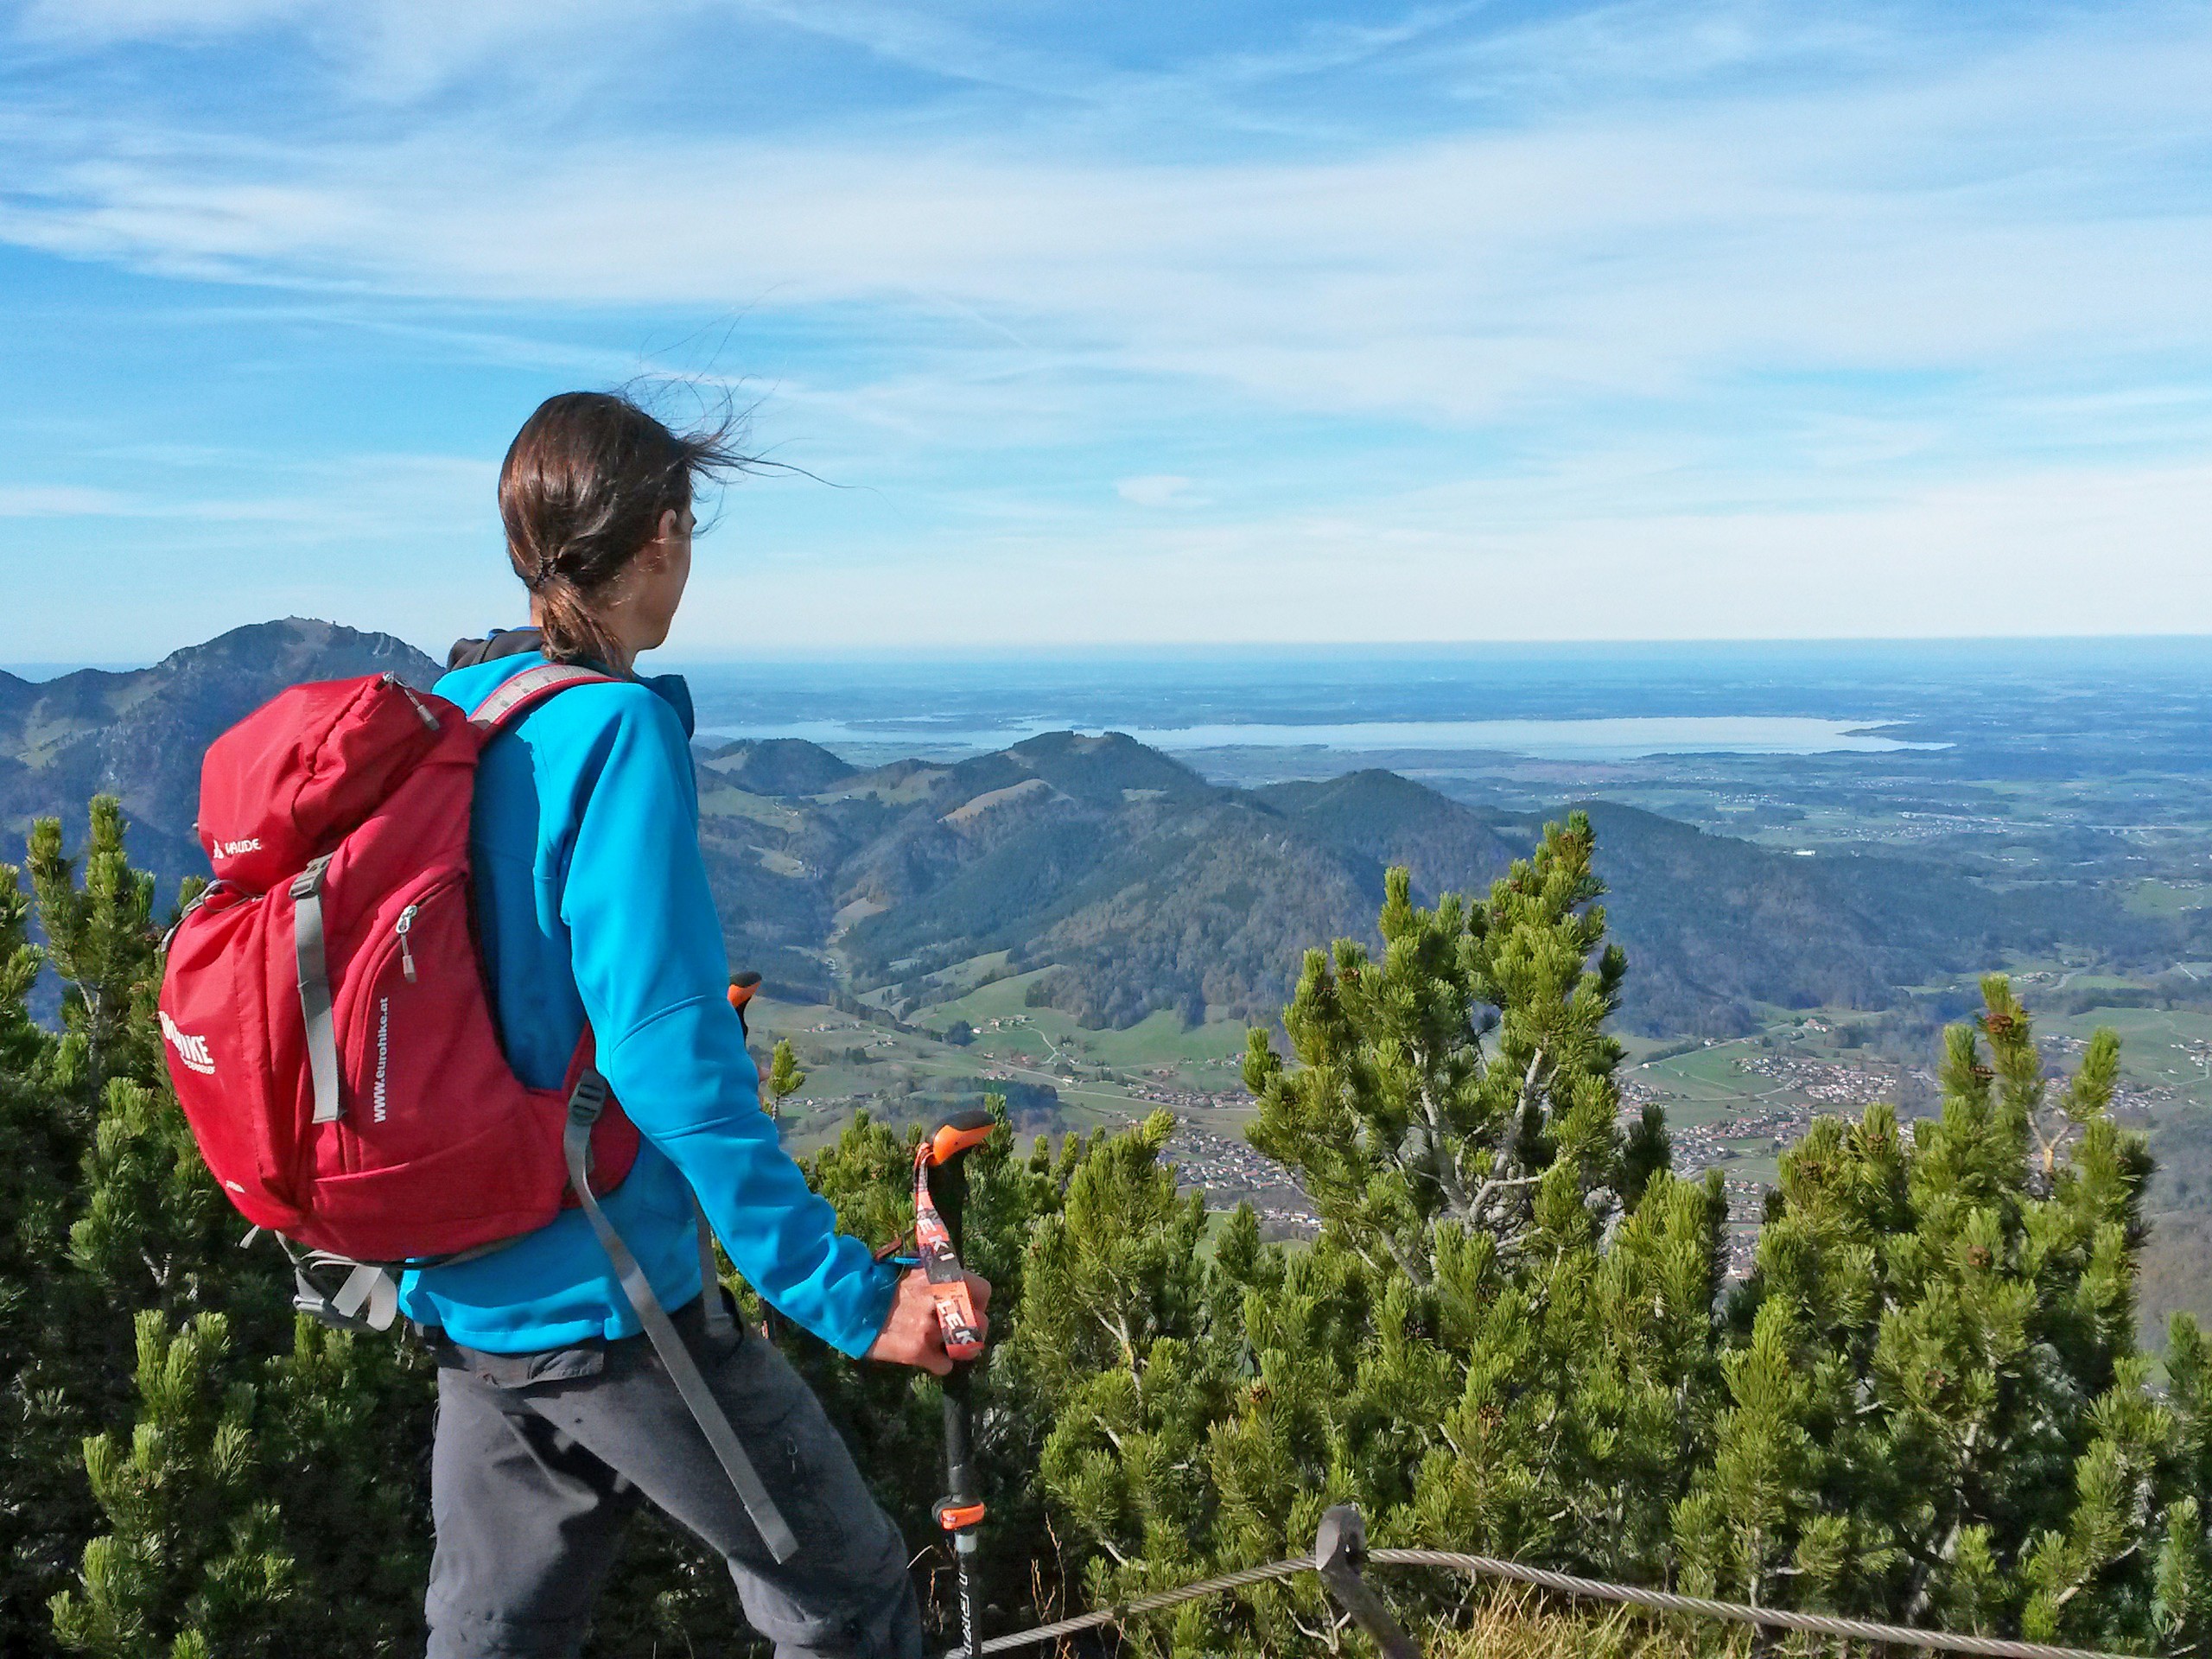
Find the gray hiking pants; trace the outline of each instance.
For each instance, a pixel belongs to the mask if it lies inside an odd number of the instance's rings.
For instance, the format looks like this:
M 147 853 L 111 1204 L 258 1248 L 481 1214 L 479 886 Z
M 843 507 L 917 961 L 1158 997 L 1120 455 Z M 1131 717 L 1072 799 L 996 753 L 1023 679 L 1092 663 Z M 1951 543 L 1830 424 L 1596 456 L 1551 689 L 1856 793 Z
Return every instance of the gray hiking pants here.
M 768 1342 L 741 1324 L 729 1341 L 713 1340 L 697 1300 L 671 1315 L 802 1548 L 790 1564 L 775 1563 L 672 1382 L 643 1336 L 532 1354 L 491 1355 L 437 1341 L 441 1374 L 431 1478 L 435 1546 L 426 1605 L 429 1659 L 571 1659 L 579 1653 L 623 1526 L 642 1499 L 648 1499 L 726 1559 L 749 1623 L 774 1643 L 779 1659 L 918 1659 L 923 1637 L 902 1538 L 867 1489 L 847 1448 L 810 1389 Z

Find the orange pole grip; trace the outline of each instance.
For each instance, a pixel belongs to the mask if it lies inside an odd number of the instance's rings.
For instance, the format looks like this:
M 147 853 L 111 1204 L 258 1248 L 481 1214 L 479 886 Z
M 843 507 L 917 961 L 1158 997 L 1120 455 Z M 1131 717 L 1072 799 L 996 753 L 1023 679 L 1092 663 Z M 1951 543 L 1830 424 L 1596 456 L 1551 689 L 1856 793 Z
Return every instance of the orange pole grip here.
M 987 1123 L 980 1127 L 959 1128 L 949 1124 L 938 1129 L 929 1143 L 929 1159 L 933 1165 L 942 1166 L 960 1154 L 987 1141 L 995 1125 Z

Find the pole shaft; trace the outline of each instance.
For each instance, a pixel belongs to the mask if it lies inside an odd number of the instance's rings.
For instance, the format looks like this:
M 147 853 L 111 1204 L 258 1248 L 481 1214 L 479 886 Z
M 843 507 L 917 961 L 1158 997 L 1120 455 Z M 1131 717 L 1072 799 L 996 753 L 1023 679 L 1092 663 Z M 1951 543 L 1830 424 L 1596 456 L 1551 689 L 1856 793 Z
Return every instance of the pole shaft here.
M 973 1503 L 979 1495 L 972 1465 L 972 1363 L 957 1363 L 943 1382 L 943 1414 L 947 1502 Z M 931 1171 L 931 1196 L 944 1223 L 954 1255 L 960 1256 L 964 1244 L 964 1205 L 968 1188 L 964 1150 Z M 953 1532 L 963 1648 L 969 1659 L 981 1659 L 981 1598 L 974 1572 L 975 1534 L 973 1524 Z

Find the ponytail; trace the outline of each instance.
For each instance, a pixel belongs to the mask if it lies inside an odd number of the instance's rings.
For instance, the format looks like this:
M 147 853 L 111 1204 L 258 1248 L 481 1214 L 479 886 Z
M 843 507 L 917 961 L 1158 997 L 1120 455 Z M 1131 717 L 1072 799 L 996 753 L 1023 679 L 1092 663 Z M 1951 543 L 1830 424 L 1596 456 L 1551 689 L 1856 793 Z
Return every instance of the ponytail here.
M 743 423 L 733 414 L 709 430 L 678 435 L 621 394 L 578 392 L 557 395 L 540 405 L 518 432 L 502 464 L 498 495 L 511 564 L 531 594 L 547 658 L 626 668 L 621 649 L 601 616 L 601 604 L 639 551 L 657 537 L 663 514 L 690 509 L 698 480 L 746 470 L 754 463 L 738 447 Z
M 622 664 L 622 649 L 586 601 L 583 592 L 569 576 L 556 569 L 532 585 L 532 620 L 540 631 L 543 655 L 551 661 L 587 661 L 610 667 Z

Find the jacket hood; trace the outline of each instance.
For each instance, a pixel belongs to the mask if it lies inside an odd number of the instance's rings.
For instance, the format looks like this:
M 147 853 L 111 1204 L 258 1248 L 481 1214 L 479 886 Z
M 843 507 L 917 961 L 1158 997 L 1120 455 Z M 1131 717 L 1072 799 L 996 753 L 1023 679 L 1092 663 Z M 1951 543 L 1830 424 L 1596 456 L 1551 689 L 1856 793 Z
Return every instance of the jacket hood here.
M 448 650 L 447 663 L 448 672 L 474 666 L 496 659 L 542 651 L 543 642 L 540 631 L 533 626 L 512 629 L 493 629 L 485 637 L 459 639 Z M 667 702 L 677 714 L 687 741 L 695 734 L 695 709 L 686 680 L 681 674 L 632 677 Z M 604 666 L 594 663 L 586 664 L 597 669 Z
M 447 666 L 449 671 L 472 666 L 499 658 L 542 650 L 541 631 L 532 626 L 513 629 L 493 629 L 484 638 L 465 638 L 455 641 L 448 652 Z

